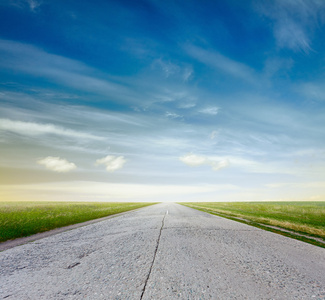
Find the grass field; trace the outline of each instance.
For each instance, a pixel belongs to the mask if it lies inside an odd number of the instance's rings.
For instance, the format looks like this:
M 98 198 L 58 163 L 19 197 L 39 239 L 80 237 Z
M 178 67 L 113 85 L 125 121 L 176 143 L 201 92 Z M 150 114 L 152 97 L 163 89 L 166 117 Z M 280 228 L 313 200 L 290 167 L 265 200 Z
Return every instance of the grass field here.
M 59 202 L 0 202 L 0 242 L 20 237 L 23 237 L 61 227 L 107 216 L 154 204 L 152 203 L 107 203 Z
M 211 202 L 202 203 L 180 203 L 187 206 L 214 214 L 218 214 L 222 216 L 229 217 L 241 218 L 255 223 L 275 226 L 313 237 L 322 238 L 325 242 L 325 202 L 234 202 L 236 203 L 229 202 L 227 203 Z

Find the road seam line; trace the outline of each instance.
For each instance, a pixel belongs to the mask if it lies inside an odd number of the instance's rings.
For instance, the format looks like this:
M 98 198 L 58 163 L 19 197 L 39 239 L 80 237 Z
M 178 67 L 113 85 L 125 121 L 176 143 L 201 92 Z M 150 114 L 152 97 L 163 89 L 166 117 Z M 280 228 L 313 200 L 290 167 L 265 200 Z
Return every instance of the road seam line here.
M 148 275 L 145 281 L 145 282 L 141 295 L 140 300 L 143 298 L 146 288 L 148 281 L 150 277 L 151 273 L 156 257 L 156 256 L 158 249 L 160 241 L 162 230 L 164 226 L 165 216 L 166 218 L 167 213 L 168 212 L 166 212 L 163 218 L 162 223 L 159 234 L 157 241 L 157 243 L 154 254 L 153 258 L 149 271 Z

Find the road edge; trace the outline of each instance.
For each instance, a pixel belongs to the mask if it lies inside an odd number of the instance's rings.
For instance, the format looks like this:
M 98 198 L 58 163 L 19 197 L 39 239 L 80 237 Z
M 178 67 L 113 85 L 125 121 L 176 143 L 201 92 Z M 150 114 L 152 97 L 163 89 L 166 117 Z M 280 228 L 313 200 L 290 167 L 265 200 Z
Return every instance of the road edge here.
M 159 204 L 159 203 L 151 205 L 119 213 L 100 218 L 87 221 L 86 222 L 78 223 L 62 227 L 39 233 L 26 237 L 18 238 L 0 243 L 0 252 L 25 244 L 39 240 L 48 237 L 67 231 L 71 230 L 96 223 L 120 216 L 129 213 L 133 212 L 152 206 Z
M 323 248 L 325 248 L 325 242 L 320 238 L 314 237 L 310 235 L 304 234 L 279 227 L 256 222 L 251 220 L 232 216 L 230 216 L 226 214 L 210 211 L 210 210 L 199 207 L 195 207 L 184 205 L 184 206 L 210 214 L 216 216 L 228 219 L 233 221 L 242 223 L 251 226 L 267 231 L 271 232 L 307 243 L 316 246 Z

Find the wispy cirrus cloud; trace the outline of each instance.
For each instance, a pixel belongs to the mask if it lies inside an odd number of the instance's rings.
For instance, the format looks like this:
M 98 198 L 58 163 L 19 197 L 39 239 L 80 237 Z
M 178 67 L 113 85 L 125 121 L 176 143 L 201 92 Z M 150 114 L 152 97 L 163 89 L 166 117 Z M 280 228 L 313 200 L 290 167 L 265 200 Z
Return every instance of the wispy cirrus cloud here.
M 0 119 L 0 130 L 12 132 L 27 136 L 34 136 L 48 134 L 52 134 L 69 137 L 75 138 L 98 139 L 103 139 L 100 137 L 96 136 L 85 133 L 63 128 L 64 127 L 57 126 L 53 124 L 46 124 L 30 122 L 15 121 L 8 119 Z
M 75 164 L 59 157 L 55 157 L 49 156 L 48 157 L 38 160 L 37 163 L 44 166 L 49 170 L 56 172 L 63 173 L 71 171 L 77 168 Z
M 39 8 L 43 3 L 43 1 L 37 0 L 3 0 L 1 4 L 12 6 L 16 7 L 20 9 L 28 9 L 32 12 L 37 12 Z
M 256 6 L 259 12 L 271 19 L 273 23 L 272 27 L 274 36 L 278 47 L 281 48 L 288 48 L 295 51 L 302 51 L 306 53 L 310 52 L 312 49 L 312 37 L 315 27 L 320 23 L 324 23 L 325 11 L 325 2 L 316 0 L 277 0 L 272 2 L 256 2 Z
M 42 1 L 32 0 L 27 0 L 26 2 L 28 3 L 30 10 L 34 12 L 42 5 Z
M 158 69 L 162 70 L 163 75 L 167 78 L 172 77 L 176 77 L 181 80 L 185 82 L 189 81 L 193 75 L 194 72 L 192 66 L 178 63 L 174 63 L 170 61 L 166 61 L 160 58 L 155 60 L 152 64 L 152 68 L 154 69 Z
M 2 59 L 0 57 L 0 66 L 5 69 L 14 70 L 35 76 L 42 76 L 48 78 L 65 86 L 75 88 L 79 90 L 87 91 L 106 96 L 116 94 L 123 93 L 123 96 L 127 98 L 126 94 L 127 90 L 124 86 L 120 84 L 108 79 L 106 75 L 104 79 L 98 73 L 98 71 L 78 61 L 57 55 L 48 53 L 36 47 L 30 45 L 17 42 L 0 39 L 0 52 Z M 36 60 L 38 64 L 34 64 Z
M 186 82 L 190 80 L 193 76 L 194 72 L 192 67 L 190 66 L 191 67 L 186 67 L 183 72 L 183 80 Z
M 281 19 L 277 20 L 274 26 L 274 33 L 277 43 L 280 48 L 289 48 L 295 50 L 302 50 L 307 53 L 311 50 L 311 45 L 310 47 L 311 42 L 309 37 L 305 29 L 301 25 L 294 21 L 289 18 Z
M 95 165 L 103 165 L 105 166 L 107 171 L 109 172 L 113 172 L 117 170 L 122 168 L 126 162 L 126 161 L 124 158 L 124 156 L 117 156 L 119 157 L 109 155 L 100 159 L 97 159 Z
M 163 72 L 164 76 L 167 78 L 175 74 L 180 72 L 180 67 L 177 65 L 168 61 L 164 61 L 161 59 L 156 59 L 153 64 L 153 68 L 160 68 Z
M 241 79 L 252 83 L 256 82 L 256 78 L 255 71 L 248 66 L 240 62 L 238 62 L 229 58 L 214 50 L 207 50 L 197 46 L 193 45 L 187 45 L 184 47 L 187 54 L 209 67 L 211 67 L 223 72 L 236 78 L 240 78 Z

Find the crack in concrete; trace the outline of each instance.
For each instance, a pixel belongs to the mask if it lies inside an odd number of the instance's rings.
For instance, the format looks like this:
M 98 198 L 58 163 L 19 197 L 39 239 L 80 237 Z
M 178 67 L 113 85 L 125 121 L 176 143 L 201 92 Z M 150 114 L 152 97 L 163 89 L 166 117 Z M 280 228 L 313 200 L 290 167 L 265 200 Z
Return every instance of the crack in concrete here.
M 80 265 L 80 262 L 76 262 L 71 264 L 67 267 L 67 269 L 71 269 L 77 266 L 78 265 Z
M 153 258 L 149 271 L 148 275 L 145 281 L 145 282 L 141 295 L 140 300 L 143 298 L 146 288 L 147 284 L 151 274 L 153 266 L 155 262 L 156 256 L 159 246 L 161 235 L 164 225 L 165 218 L 168 212 L 167 210 L 163 218 L 162 223 L 159 234 L 157 241 L 157 242 Z

